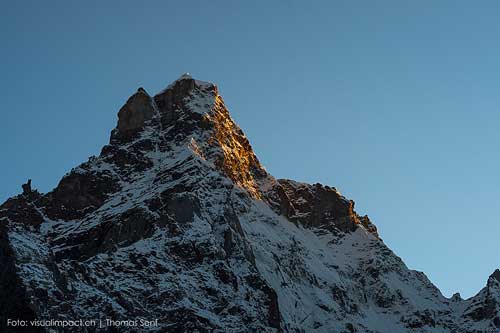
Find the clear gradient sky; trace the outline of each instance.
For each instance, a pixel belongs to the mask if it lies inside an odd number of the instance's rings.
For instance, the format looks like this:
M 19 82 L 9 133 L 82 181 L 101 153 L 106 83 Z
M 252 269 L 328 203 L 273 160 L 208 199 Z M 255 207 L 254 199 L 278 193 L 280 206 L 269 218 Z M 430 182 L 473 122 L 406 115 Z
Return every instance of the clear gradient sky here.
M 0 28 L 1 41 L 0 202 L 21 191 L 20 185 L 30 176 L 35 187 L 44 192 L 51 190 L 66 171 L 100 152 L 100 147 L 108 142 L 119 108 L 139 86 L 154 94 L 184 72 L 190 72 L 195 78 L 215 82 L 238 124 L 244 129 L 262 163 L 275 177 L 330 184 L 355 201 L 358 213 L 370 215 L 384 240 L 411 268 L 423 271 L 448 296 L 457 291 L 467 298 L 484 286 L 487 278 L 500 264 L 499 236 L 500 178 L 500 111 L 500 2 L 491 1 L 160 1 L 2 1 Z

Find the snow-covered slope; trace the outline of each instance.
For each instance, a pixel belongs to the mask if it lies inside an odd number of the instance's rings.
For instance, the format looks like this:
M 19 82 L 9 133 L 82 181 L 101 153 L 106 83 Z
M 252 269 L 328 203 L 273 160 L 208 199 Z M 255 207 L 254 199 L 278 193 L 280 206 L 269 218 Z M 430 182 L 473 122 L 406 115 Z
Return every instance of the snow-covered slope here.
M 52 192 L 41 194 L 26 184 L 23 193 L 8 200 L 0 208 L 0 330 L 17 331 L 6 326 L 6 319 L 158 319 L 158 325 L 147 328 L 120 327 L 120 331 L 194 332 L 244 332 L 500 332 L 500 270 L 493 273 L 484 289 L 471 299 L 447 298 L 420 272 L 411 270 L 383 243 L 368 216 L 359 216 L 354 209 L 354 202 L 345 198 L 334 188 L 274 178 L 262 167 L 243 132 L 232 120 L 215 85 L 183 76 L 152 98 L 141 87 L 118 112 L 118 123 L 102 153 L 67 173 Z M 90 327 L 87 331 L 114 331 L 112 327 Z M 47 331 L 84 331 L 80 328 L 52 328 Z

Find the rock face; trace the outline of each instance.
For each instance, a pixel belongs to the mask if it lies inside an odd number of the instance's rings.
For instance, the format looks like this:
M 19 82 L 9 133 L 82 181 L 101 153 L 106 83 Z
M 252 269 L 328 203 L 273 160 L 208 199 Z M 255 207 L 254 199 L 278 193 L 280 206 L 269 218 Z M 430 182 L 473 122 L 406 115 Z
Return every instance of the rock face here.
M 140 88 L 119 111 L 117 126 L 98 157 L 93 157 L 65 175 L 53 191 L 42 194 L 23 185 L 23 193 L 8 200 L 0 208 L 0 332 L 17 331 L 6 325 L 6 319 L 158 319 L 158 326 L 137 328 L 91 327 L 87 332 L 142 331 L 171 332 L 462 332 L 498 332 L 500 328 L 500 271 L 494 272 L 481 292 L 466 301 L 457 296 L 446 299 L 423 273 L 410 270 L 383 242 L 368 217 L 356 214 L 353 201 L 345 198 L 334 188 L 317 184 L 313 185 L 272 177 L 263 168 L 242 131 L 233 121 L 216 86 L 184 75 L 153 98 Z M 52 328 L 51 332 L 81 332 L 80 328 Z M 25 331 L 43 331 L 34 326 Z
M 146 122 L 147 121 L 152 119 L 153 115 L 153 109 L 150 97 L 143 88 L 139 88 L 137 92 L 131 96 L 125 105 L 120 110 L 118 114 L 118 122 L 117 126 L 118 132 L 121 136 L 126 137 L 130 136 L 142 129 Z

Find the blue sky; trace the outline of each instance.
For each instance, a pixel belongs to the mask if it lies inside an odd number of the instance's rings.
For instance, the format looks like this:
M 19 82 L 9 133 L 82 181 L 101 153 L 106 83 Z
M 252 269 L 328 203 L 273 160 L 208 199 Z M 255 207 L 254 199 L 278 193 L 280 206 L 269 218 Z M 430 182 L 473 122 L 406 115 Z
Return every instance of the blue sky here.
M 232 1 L 78 1 L 11 1 L 2 3 L 0 68 L 2 98 L 0 130 L 0 202 L 21 191 L 20 185 L 30 176 L 35 187 L 45 192 L 53 188 L 64 173 L 101 150 L 116 122 L 117 110 L 140 85 L 153 94 L 186 71 L 196 78 L 216 82 L 234 118 L 248 136 L 261 161 L 275 177 L 329 184 L 356 201 L 357 212 L 371 216 L 385 242 L 413 269 L 424 271 L 446 296 L 458 291 L 468 298 L 484 286 L 487 278 L 500 264 L 499 236 L 500 160 L 499 154 L 500 48 L 498 41 L 500 4 L 494 1 L 471 2 L 461 1 L 375 1 L 270 1 L 254 2 Z

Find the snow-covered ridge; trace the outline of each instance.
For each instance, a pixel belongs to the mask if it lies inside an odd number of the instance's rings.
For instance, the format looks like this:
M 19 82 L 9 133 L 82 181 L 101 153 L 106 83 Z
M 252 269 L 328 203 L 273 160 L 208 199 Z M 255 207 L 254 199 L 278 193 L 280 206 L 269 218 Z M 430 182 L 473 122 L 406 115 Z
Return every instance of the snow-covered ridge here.
M 176 80 L 171 83 L 163 90 L 158 94 L 161 94 L 168 90 L 173 88 L 179 81 L 188 80 L 193 80 L 196 86 L 203 88 L 208 88 L 214 86 L 214 84 L 210 82 L 202 81 L 193 79 L 193 78 L 190 73 L 184 73 Z
M 149 327 L 148 331 L 175 332 L 210 331 L 223 332 L 498 332 L 500 327 L 500 272 L 493 273 L 483 290 L 469 300 L 444 297 L 423 273 L 410 270 L 381 240 L 369 218 L 355 213 L 353 201 L 343 197 L 334 187 L 276 179 L 263 168 L 245 135 L 232 119 L 216 86 L 185 74 L 153 97 L 141 88 L 129 98 L 118 114 L 118 123 L 99 156 L 91 158 L 67 173 L 53 191 L 43 194 L 29 188 L 0 206 L 0 306 L 0 331 L 6 331 L 5 318 L 40 319 L 111 318 L 120 319 L 140 318 L 159 319 L 159 327 Z

